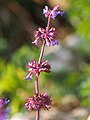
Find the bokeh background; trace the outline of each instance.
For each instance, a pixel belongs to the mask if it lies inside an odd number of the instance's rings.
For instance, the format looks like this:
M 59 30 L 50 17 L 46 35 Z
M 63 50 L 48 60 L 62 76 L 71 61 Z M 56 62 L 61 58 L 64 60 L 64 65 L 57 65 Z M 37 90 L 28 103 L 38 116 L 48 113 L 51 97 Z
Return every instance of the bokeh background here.
M 10 114 L 12 118 L 17 112 L 24 113 L 28 112 L 23 107 L 25 100 L 34 93 L 34 79 L 27 81 L 23 80 L 27 72 L 25 66 L 27 61 L 34 59 L 38 60 L 39 55 L 40 53 L 41 43 L 37 46 L 31 44 L 34 39 L 33 32 L 39 27 L 45 27 L 47 23 L 47 20 L 42 13 L 42 10 L 46 4 L 51 8 L 55 6 L 55 5 L 59 5 L 61 10 L 65 12 L 64 17 L 58 16 L 56 20 L 51 20 L 51 26 L 56 27 L 57 31 L 57 35 L 56 39 L 58 40 L 59 44 L 58 46 L 50 47 L 46 47 L 43 59 L 46 60 L 47 58 L 50 63 L 53 71 L 49 74 L 42 73 L 39 78 L 39 86 L 41 92 L 47 92 L 51 96 L 53 101 L 52 106 L 59 109 L 61 111 L 66 112 L 70 112 L 73 110 L 77 110 L 72 113 L 77 116 L 78 111 L 84 109 L 87 113 L 90 109 L 90 0 L 33 0 L 0 0 L 0 96 L 10 99 L 11 101 L 9 105 L 11 109 Z M 81 118 L 83 113 L 81 111 Z M 79 118 L 78 120 L 84 120 Z

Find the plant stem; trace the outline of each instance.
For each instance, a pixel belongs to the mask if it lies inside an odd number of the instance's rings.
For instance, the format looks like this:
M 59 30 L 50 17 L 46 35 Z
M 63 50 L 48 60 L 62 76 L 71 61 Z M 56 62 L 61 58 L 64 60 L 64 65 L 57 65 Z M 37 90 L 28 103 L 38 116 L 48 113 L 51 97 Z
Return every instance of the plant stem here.
M 38 83 L 38 76 L 36 76 L 35 83 L 35 88 L 36 94 L 39 94 L 39 90 Z
M 46 42 L 44 40 L 43 42 L 40 55 L 38 63 L 40 64 L 41 63 L 44 51 Z M 48 31 L 50 23 L 50 16 L 49 16 L 47 25 L 46 29 L 46 33 L 47 35 Z
M 39 90 L 38 81 L 38 76 L 36 76 L 35 83 L 35 89 L 37 96 L 39 94 Z M 37 111 L 36 112 L 36 120 L 39 120 L 39 114 L 40 114 L 39 110 Z
M 44 39 L 41 49 L 40 56 L 38 62 L 39 65 L 41 63 L 44 52 L 46 41 Z M 35 86 L 36 94 L 39 94 L 39 90 L 38 81 L 38 77 L 40 76 L 36 76 L 35 82 Z M 46 33 L 47 35 L 48 31 L 50 23 L 50 16 L 49 16 L 47 25 L 46 29 Z M 38 111 L 40 110 L 36 111 L 36 120 L 39 120 L 40 116 L 39 118 L 40 115 L 40 111 Z
M 48 21 L 46 29 L 46 33 L 47 33 L 50 25 L 50 20 L 51 14 L 48 18 Z
M 40 116 L 39 118 L 39 113 L 41 112 L 37 111 L 36 112 L 36 120 L 39 120 Z
M 44 41 L 42 45 L 41 51 L 38 63 L 39 65 L 41 63 L 44 51 L 45 45 L 46 42 Z

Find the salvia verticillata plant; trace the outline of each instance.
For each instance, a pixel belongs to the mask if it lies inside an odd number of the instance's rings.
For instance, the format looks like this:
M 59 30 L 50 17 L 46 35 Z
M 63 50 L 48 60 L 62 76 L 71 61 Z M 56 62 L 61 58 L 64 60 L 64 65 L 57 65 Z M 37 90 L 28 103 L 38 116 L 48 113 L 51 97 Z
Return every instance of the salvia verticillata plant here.
M 3 98 L 0 98 L 0 120 L 7 120 L 9 117 L 10 108 L 8 107 L 7 106 L 10 101 L 11 100 L 7 100 Z
M 40 93 L 39 90 L 39 86 L 38 79 L 41 72 L 44 72 L 49 73 L 51 71 L 51 67 L 48 62 L 46 59 L 46 61 L 42 61 L 43 53 L 44 55 L 44 50 L 45 46 L 51 46 L 58 45 L 58 42 L 55 40 L 56 30 L 54 27 L 50 27 L 50 20 L 53 19 L 54 19 L 58 16 L 56 15 L 61 15 L 61 16 L 65 13 L 61 11 L 59 11 L 59 6 L 57 6 L 59 5 L 55 6 L 52 10 L 47 7 L 49 6 L 45 6 L 44 10 L 43 8 L 43 13 L 47 19 L 48 19 L 46 28 L 38 28 L 38 30 L 34 31 L 34 33 L 35 41 L 31 43 L 37 45 L 39 40 L 43 41 L 42 42 L 42 45 L 40 54 L 39 59 L 38 61 L 34 60 L 30 61 L 27 62 L 26 67 L 28 70 L 28 74 L 25 78 L 25 80 L 31 80 L 34 75 L 35 77 L 35 94 L 32 96 L 31 96 L 27 99 L 25 105 L 23 106 L 29 110 L 29 111 L 34 110 L 36 111 L 36 120 L 39 120 L 40 116 L 39 118 L 39 113 L 41 109 L 43 109 L 47 110 L 51 107 L 51 103 L 52 101 L 50 97 L 49 97 L 47 93 Z

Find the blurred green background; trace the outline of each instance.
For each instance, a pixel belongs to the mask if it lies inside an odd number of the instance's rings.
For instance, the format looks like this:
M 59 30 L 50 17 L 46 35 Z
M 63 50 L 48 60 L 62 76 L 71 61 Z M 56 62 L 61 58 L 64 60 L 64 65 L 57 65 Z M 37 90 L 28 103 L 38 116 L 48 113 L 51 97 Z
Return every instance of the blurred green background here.
M 34 93 L 34 79 L 27 81 L 23 80 L 27 72 L 25 66 L 27 61 L 34 59 L 38 60 L 39 55 L 40 51 L 41 43 L 39 43 L 38 47 L 31 44 L 34 40 L 33 33 L 38 27 L 46 27 L 47 20 L 42 14 L 42 10 L 45 5 L 47 5 L 52 8 L 54 6 L 58 4 L 61 10 L 66 11 L 63 17 L 58 16 L 56 20 L 51 20 L 51 26 L 57 27 L 57 35 L 56 39 L 59 41 L 59 46 L 52 47 L 48 47 L 45 49 L 44 60 L 48 59 L 48 60 L 52 67 L 52 72 L 49 74 L 42 73 L 39 78 L 39 86 L 41 92 L 47 92 L 52 98 L 53 102 L 53 106 L 57 106 L 61 109 L 71 109 L 78 106 L 82 106 L 90 109 L 90 0 L 52 0 L 0 0 L 0 96 L 10 99 L 11 114 L 14 114 L 20 111 L 23 111 L 23 105 L 26 99 L 27 98 Z M 66 98 L 68 102 L 64 102 Z M 68 101 L 69 96 L 70 100 Z M 77 100 L 74 102 L 72 101 Z

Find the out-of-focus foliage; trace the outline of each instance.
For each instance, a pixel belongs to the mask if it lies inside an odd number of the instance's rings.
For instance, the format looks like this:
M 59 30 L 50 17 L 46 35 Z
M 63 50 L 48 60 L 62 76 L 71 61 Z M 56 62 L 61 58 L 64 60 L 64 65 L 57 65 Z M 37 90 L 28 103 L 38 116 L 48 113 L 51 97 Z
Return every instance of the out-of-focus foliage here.
M 34 59 L 38 60 L 39 52 L 39 50 L 36 45 L 36 47 L 23 46 L 18 50 L 19 51 L 15 53 L 12 58 L 12 62 L 17 66 L 20 66 L 24 68 L 25 70 L 26 62 L 28 62 L 30 60 Z M 22 61 L 22 62 L 21 63 L 21 61 Z
M 85 78 L 84 82 L 83 80 L 80 86 L 80 95 L 82 99 L 82 103 L 81 101 L 82 105 L 87 106 L 88 106 L 89 109 L 90 107 L 90 64 L 88 65 L 89 64 L 85 64 L 83 69 L 82 69 L 84 73 L 85 77 Z
M 32 40 L 34 39 L 33 35 L 33 31 L 37 29 L 38 26 L 45 27 L 46 23 L 46 20 L 42 14 L 42 9 L 45 4 L 49 4 L 49 6 L 51 6 L 55 4 L 61 0 L 58 0 L 52 3 L 47 1 L 40 2 L 40 0 L 29 0 L 3 1 L 1 0 L 0 3 L 0 59 L 0 96 L 3 96 L 11 99 L 11 104 L 10 102 L 11 109 L 11 113 L 13 114 L 18 111 L 23 110 L 23 105 L 26 98 L 33 94 L 34 88 L 34 79 L 30 80 L 32 81 L 27 81 L 23 80 L 25 76 L 27 73 L 25 67 L 27 61 L 30 60 L 34 59 L 38 60 L 40 49 L 35 46 L 31 44 Z M 42 92 L 46 92 L 52 96 L 53 101 L 53 105 L 61 105 L 61 102 L 64 95 L 71 94 L 76 95 L 80 100 L 81 106 L 86 106 L 84 107 L 90 108 L 90 21 L 90 1 L 88 0 L 77 0 L 79 1 L 71 0 L 66 0 L 66 4 L 69 4 L 66 10 L 65 16 L 61 18 L 62 17 L 59 17 L 54 21 L 51 22 L 52 26 L 56 26 L 57 28 L 57 37 L 61 44 L 61 46 L 63 42 L 64 41 L 60 39 L 66 39 L 66 37 L 72 33 L 77 36 L 78 36 L 78 41 L 76 47 L 63 46 L 64 47 L 72 53 L 73 59 L 73 60 L 69 66 L 72 67 L 73 65 L 74 70 L 70 70 L 66 67 L 55 72 L 53 71 L 48 75 L 44 73 L 41 74 L 39 79 L 40 83 L 39 85 L 40 87 L 40 91 Z M 55 51 L 50 55 L 50 54 L 43 59 L 45 59 L 49 58 L 49 60 L 54 59 L 56 58 L 52 54 L 56 52 Z M 65 9 L 65 5 L 60 8 Z M 72 42 L 74 42 L 74 39 L 72 39 Z M 68 43 L 70 44 L 70 42 L 68 39 Z M 63 54 L 62 56 L 59 56 L 62 58 Z
M 0 70 L 0 96 L 5 95 L 5 97 L 9 98 L 11 102 L 10 105 L 11 103 L 11 109 L 12 111 L 10 112 L 14 113 L 17 112 L 20 107 L 20 105 L 23 103 L 20 101 L 24 100 L 24 97 L 27 96 L 28 92 L 29 94 L 30 92 L 26 90 L 24 92 L 24 88 L 25 90 L 27 85 L 24 81 L 22 82 L 21 78 L 23 78 L 24 72 L 21 68 L 17 67 L 19 68 L 14 67 L 16 66 L 10 63 L 6 65 L 5 66 L 4 62 L 0 61 L 0 67 L 1 65 Z M 17 104 L 17 108 L 16 106 Z
M 76 30 L 75 33 L 79 35 L 81 39 L 81 41 L 80 48 L 79 48 L 83 54 L 85 53 L 86 55 L 87 53 L 90 54 L 90 21 L 89 23 L 90 15 L 90 8 L 89 4 L 90 6 L 90 2 L 89 0 L 83 1 L 85 0 L 79 0 L 77 1 L 71 0 L 71 6 L 68 12 L 69 16 L 70 23 L 74 26 Z
M 90 21 L 89 23 L 90 15 L 90 5 L 89 7 L 90 2 L 89 0 L 83 1 L 85 0 L 79 0 L 77 1 L 71 0 L 71 4 L 72 3 L 68 13 L 69 15 L 69 19 L 71 23 L 75 28 L 76 29 L 75 33 L 79 35 L 81 40 L 80 41 L 79 47 L 77 51 L 77 55 L 79 52 L 80 57 L 81 55 L 83 59 L 81 63 L 80 62 L 80 67 L 79 67 L 81 72 L 81 76 L 83 77 L 82 83 L 81 81 L 80 86 L 78 86 L 79 90 L 78 92 L 81 98 L 81 104 L 88 107 L 89 109 L 90 107 Z
M 70 17 L 70 22 L 75 26 L 76 30 L 76 32 L 82 36 L 85 40 L 89 40 L 90 38 L 90 21 L 89 23 L 90 15 L 90 8 L 89 4 L 90 6 L 90 1 L 88 0 L 85 1 L 83 0 L 82 1 L 80 0 L 77 1 L 71 0 L 72 2 L 70 10 L 68 13 Z M 73 6 L 73 10 L 72 8 Z
M 42 10 L 44 6 L 48 2 L 40 2 L 43 4 L 38 4 L 38 2 L 34 2 L 33 0 L 19 0 L 13 1 L 9 0 L 11 1 L 0 1 L 0 40 L 3 42 L 0 42 L 2 44 L 4 44 L 5 42 L 6 45 L 3 50 L 2 48 L 0 51 L 0 56 L 2 56 L 7 61 L 9 61 L 11 58 L 13 53 L 17 51 L 20 47 L 26 44 L 27 45 L 31 46 L 31 43 L 34 39 L 33 33 L 35 29 L 36 30 L 38 26 L 45 27 L 47 22 L 43 14 L 42 15 Z M 63 18 L 59 16 L 57 20 L 52 22 L 52 26 L 60 26 L 60 31 L 63 32 L 63 33 L 62 38 L 66 36 L 70 31 L 73 31 L 73 28 L 67 19 L 63 17 Z M 65 28 L 65 32 L 62 31 L 64 31 Z M 2 41 L 3 39 L 4 41 L 4 42 Z M 38 14 L 37 12 L 38 10 Z

